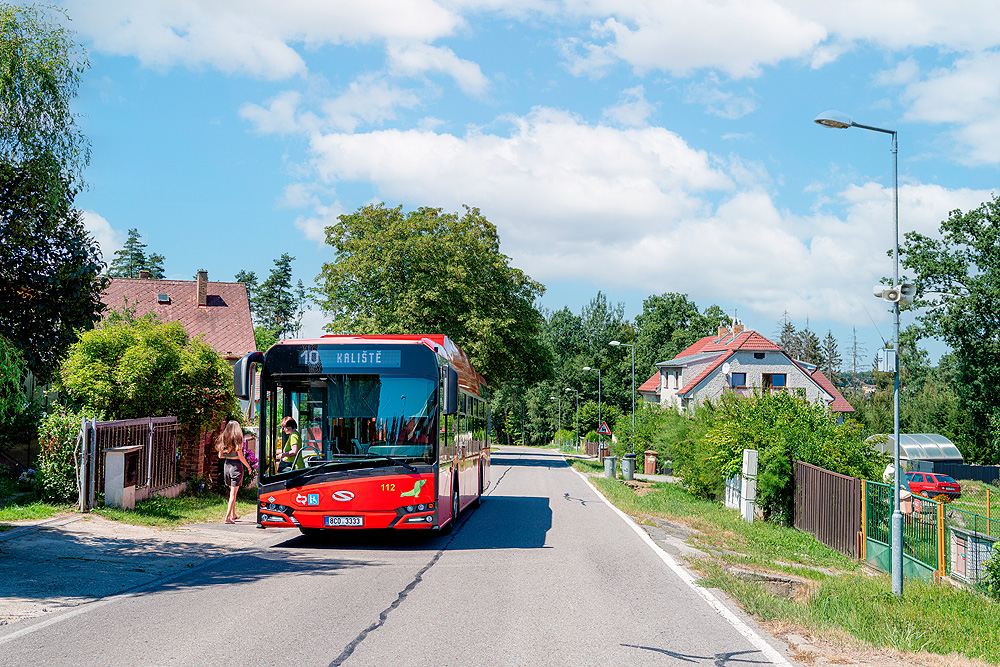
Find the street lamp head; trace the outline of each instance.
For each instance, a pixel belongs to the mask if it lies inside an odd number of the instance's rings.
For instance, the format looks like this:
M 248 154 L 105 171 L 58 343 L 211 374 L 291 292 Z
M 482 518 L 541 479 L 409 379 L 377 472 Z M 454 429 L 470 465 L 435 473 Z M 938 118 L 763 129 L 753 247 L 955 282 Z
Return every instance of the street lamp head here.
M 587 367 L 583 367 L 582 371 L 591 371 L 594 369 L 588 366 Z
M 612 346 L 620 346 L 622 342 L 615 340 L 611 341 L 610 341 L 609 345 Z
M 571 391 L 575 391 L 574 389 L 570 388 L 566 388 L 565 391 L 567 392 Z
M 556 397 L 554 396 L 550 396 L 550 400 L 556 400 Z
M 829 128 L 843 129 L 851 127 L 853 123 L 852 117 L 843 112 L 832 110 L 821 112 L 814 120 L 816 123 Z

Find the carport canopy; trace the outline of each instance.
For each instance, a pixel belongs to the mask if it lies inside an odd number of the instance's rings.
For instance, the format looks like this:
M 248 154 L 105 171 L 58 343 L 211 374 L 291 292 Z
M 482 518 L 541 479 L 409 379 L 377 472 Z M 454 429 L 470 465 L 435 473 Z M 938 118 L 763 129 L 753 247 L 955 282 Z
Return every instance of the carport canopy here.
M 937 434 L 928 434 L 900 434 L 900 458 L 906 460 L 919 460 L 941 462 L 963 463 L 963 456 L 954 443 L 944 436 Z M 894 454 L 894 435 L 873 435 L 869 440 L 878 451 L 888 454 L 891 458 Z

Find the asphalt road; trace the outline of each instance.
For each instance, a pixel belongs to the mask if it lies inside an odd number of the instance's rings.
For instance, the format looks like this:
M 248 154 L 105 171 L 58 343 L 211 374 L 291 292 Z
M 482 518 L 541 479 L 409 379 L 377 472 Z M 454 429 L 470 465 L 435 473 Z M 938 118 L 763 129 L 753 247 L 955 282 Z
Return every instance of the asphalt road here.
M 506 448 L 493 455 L 492 486 L 479 509 L 466 511 L 452 536 L 426 537 L 349 533 L 318 541 L 277 529 L 255 547 L 212 559 L 137 593 L 100 600 L 48 618 L 43 624 L 20 624 L 0 629 L 0 665 L 295 665 L 441 666 L 446 665 L 709 665 L 732 666 L 785 664 L 779 645 L 747 626 L 753 624 L 705 591 L 684 581 L 691 578 L 639 530 L 615 511 L 555 453 Z

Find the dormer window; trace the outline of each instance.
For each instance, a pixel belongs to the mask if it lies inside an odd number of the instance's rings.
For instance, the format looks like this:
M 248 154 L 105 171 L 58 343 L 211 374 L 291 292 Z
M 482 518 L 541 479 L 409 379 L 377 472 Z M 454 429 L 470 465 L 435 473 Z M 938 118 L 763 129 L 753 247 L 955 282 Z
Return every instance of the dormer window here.
M 158 304 L 165 305 L 170 303 L 170 299 L 169 295 L 163 294 L 159 294 L 158 297 Z

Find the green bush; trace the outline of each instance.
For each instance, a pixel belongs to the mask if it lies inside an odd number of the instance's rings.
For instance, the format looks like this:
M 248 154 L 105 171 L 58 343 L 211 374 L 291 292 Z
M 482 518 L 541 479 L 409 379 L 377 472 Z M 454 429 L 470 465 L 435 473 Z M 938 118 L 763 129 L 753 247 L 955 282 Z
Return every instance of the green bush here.
M 82 333 L 77 342 L 72 345 L 60 371 L 65 393 L 76 402 L 112 419 L 128 419 L 155 416 L 176 416 L 184 426 L 186 439 L 193 440 L 222 415 L 236 416 L 239 412 L 234 393 L 231 367 L 200 336 L 191 340 L 178 322 L 163 323 L 151 314 L 137 319 L 126 310 L 114 313 L 98 328 Z
M 995 600 L 1000 601 L 1000 549 L 994 547 L 991 558 L 983 564 L 984 570 L 984 576 L 980 583 L 982 588 L 985 593 Z
M 794 459 L 846 475 L 868 479 L 878 479 L 884 466 L 883 456 L 865 443 L 861 429 L 851 420 L 839 425 L 824 405 L 813 403 L 787 392 L 767 393 L 741 397 L 733 393 L 724 394 L 717 407 L 713 425 L 704 438 L 705 449 L 700 463 L 721 479 L 740 473 L 744 449 L 758 450 L 757 503 L 766 517 L 788 522 L 791 518 Z
M 42 499 L 57 502 L 70 502 L 78 497 L 77 476 L 77 443 L 81 425 L 82 415 L 57 404 L 51 412 L 42 419 L 39 428 L 39 457 L 35 480 L 36 491 Z

